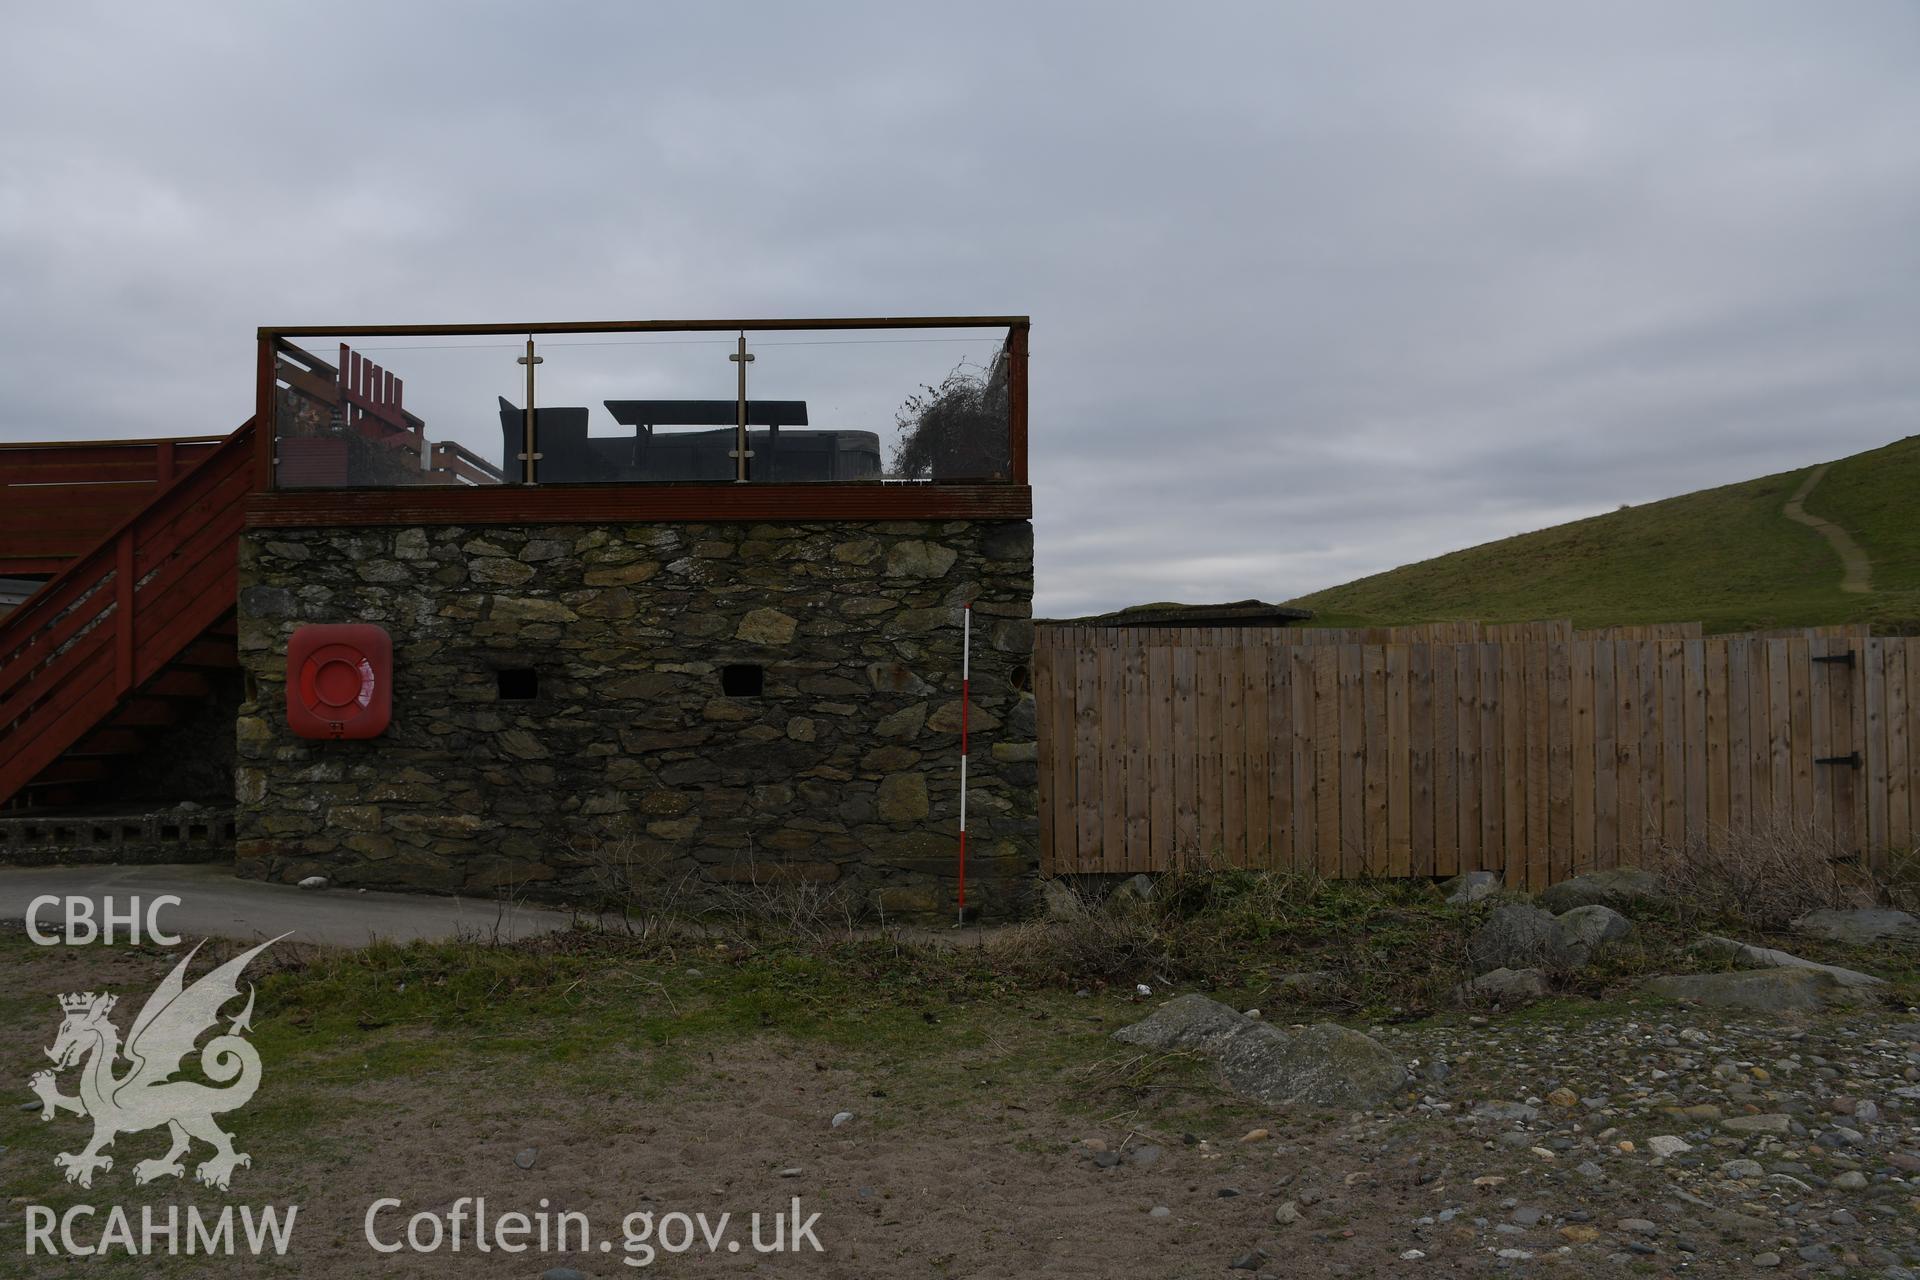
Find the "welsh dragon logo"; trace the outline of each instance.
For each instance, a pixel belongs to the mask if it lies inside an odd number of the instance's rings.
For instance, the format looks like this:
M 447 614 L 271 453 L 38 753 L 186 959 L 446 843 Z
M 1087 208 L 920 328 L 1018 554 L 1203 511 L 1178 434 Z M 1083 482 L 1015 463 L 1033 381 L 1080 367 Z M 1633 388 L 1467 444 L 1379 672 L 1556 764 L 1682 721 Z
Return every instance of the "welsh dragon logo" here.
M 66 1180 L 90 1189 L 95 1171 L 110 1172 L 114 1161 L 102 1152 L 118 1135 L 167 1126 L 172 1144 L 164 1156 L 136 1163 L 133 1176 L 139 1184 L 186 1173 L 181 1159 L 196 1139 L 215 1148 L 213 1155 L 195 1169 L 199 1182 L 226 1191 L 235 1168 L 252 1163 L 214 1119 L 245 1105 L 255 1094 L 262 1074 L 258 1054 L 246 1038 L 255 999 L 249 983 L 246 1004 L 224 1032 L 200 1048 L 200 1071 L 219 1088 L 191 1080 L 173 1080 L 202 1034 L 219 1023 L 221 1008 L 239 996 L 239 978 L 250 960 L 286 934 L 248 950 L 188 985 L 184 977 L 198 945 L 171 971 L 140 1010 L 122 1047 L 119 1029 L 108 1019 L 118 1000 L 109 993 L 77 993 L 59 997 L 64 1018 L 52 1047 L 44 1051 L 56 1067 L 33 1074 L 28 1083 L 41 1100 L 43 1122 L 64 1111 L 94 1119 L 94 1137 L 81 1152 L 57 1154 L 54 1163 L 65 1170 Z M 60 1094 L 55 1072 L 80 1065 L 78 1097 Z M 122 1074 L 114 1073 L 117 1060 L 130 1064 Z

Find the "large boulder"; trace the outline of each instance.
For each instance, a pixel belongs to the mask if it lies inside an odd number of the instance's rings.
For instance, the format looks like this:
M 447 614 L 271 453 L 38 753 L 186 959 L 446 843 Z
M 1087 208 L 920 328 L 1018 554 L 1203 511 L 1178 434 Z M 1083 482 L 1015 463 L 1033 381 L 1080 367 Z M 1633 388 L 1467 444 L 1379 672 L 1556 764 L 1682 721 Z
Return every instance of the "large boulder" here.
M 1589 905 L 1601 905 L 1625 912 L 1637 905 L 1660 905 L 1668 898 L 1659 878 L 1652 873 L 1633 867 L 1619 867 L 1580 875 L 1551 886 L 1540 895 L 1541 906 L 1556 914 Z
M 1882 942 L 1920 943 L 1920 920 L 1905 912 L 1889 908 L 1827 909 L 1811 911 L 1792 922 L 1792 928 L 1797 932 L 1839 943 L 1864 946 Z
M 1540 968 L 1519 969 L 1499 968 L 1459 985 L 1453 992 L 1456 1001 L 1463 1004 L 1495 1004 L 1509 1009 L 1547 997 L 1550 988 L 1546 974 Z
M 1454 877 L 1440 884 L 1439 889 L 1448 904 L 1459 906 L 1469 905 L 1498 892 L 1501 887 L 1500 875 L 1491 871 L 1470 871 Z
M 1699 945 L 1702 951 L 1726 959 L 1743 968 L 1754 969 L 1787 968 L 1812 970 L 1827 974 L 1842 986 L 1852 988 L 1886 987 L 1886 980 L 1859 971 L 1808 960 L 1778 949 L 1763 947 L 1709 934 Z
M 1832 1005 L 1850 1002 L 1853 993 L 1831 975 L 1818 970 L 1798 968 L 1773 968 L 1720 973 L 1664 976 L 1645 979 L 1640 988 L 1651 995 L 1700 1004 L 1707 1007 L 1765 1013 L 1817 1012 Z
M 1043 881 L 1041 888 L 1041 901 L 1047 918 L 1056 921 L 1071 921 L 1084 917 L 1088 912 L 1088 899 L 1072 885 L 1060 877 Z
M 1559 968 L 1564 963 L 1563 949 L 1554 915 L 1540 908 L 1525 904 L 1507 904 L 1494 909 L 1469 942 L 1469 951 L 1474 973 L 1483 974 L 1496 969 Z
M 1116 885 L 1108 899 L 1109 906 L 1122 909 L 1153 901 L 1157 894 L 1157 887 L 1153 878 L 1145 873 L 1137 873 Z
M 1116 1040 L 1162 1051 L 1194 1050 L 1213 1060 L 1231 1088 L 1262 1103 L 1361 1110 L 1384 1102 L 1406 1085 L 1408 1077 L 1402 1062 L 1370 1036 L 1335 1024 L 1319 1023 L 1291 1033 L 1248 1017 L 1225 1005 L 1194 993 L 1169 1001 L 1144 1020 L 1114 1033 Z
M 1585 967 L 1607 945 L 1625 938 L 1635 930 L 1632 922 L 1611 908 L 1603 905 L 1594 904 L 1575 908 L 1558 916 L 1555 921 L 1555 938 L 1562 962 L 1570 967 Z

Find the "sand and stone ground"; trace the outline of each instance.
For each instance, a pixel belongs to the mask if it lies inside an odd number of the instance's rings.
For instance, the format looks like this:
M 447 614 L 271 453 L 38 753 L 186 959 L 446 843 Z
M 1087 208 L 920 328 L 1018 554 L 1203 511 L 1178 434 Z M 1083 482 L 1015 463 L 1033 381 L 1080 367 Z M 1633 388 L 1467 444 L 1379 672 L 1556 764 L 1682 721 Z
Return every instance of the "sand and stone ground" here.
M 275 1008 L 262 1096 L 229 1123 L 256 1159 L 225 1197 L 201 1188 L 134 1189 L 125 1169 L 160 1147 L 152 1133 L 121 1138 L 122 1164 L 86 1194 L 60 1184 L 51 1154 L 76 1146 L 85 1128 L 68 1116 L 47 1125 L 10 1105 L 0 1116 L 0 1274 L 536 1276 L 566 1266 L 589 1278 L 631 1274 L 619 1227 L 630 1212 L 735 1213 L 734 1240 L 749 1241 L 744 1217 L 803 1203 L 825 1252 L 762 1257 L 751 1250 L 657 1258 L 659 1272 L 845 1276 L 1366 1276 L 1391 1274 L 1912 1275 L 1920 1259 L 1920 1016 L 1890 1002 L 1796 1020 L 1723 1016 L 1676 1005 L 1560 1000 L 1515 1014 L 1369 1027 L 1412 1068 L 1413 1088 L 1371 1114 L 1264 1108 L 1222 1092 L 1198 1060 L 1144 1053 L 1110 1038 L 1165 997 L 1016 992 L 989 1004 L 873 1009 L 827 1036 L 788 1031 L 772 1011 L 759 1031 L 713 1030 L 697 1012 L 715 966 L 677 963 L 619 985 L 612 1035 L 577 1047 L 381 1020 L 302 1050 L 297 1026 L 328 1011 Z M 299 1203 L 292 1253 L 273 1260 L 49 1261 L 20 1254 L 26 1204 Z M 384 1195 L 405 1207 L 379 1221 L 383 1239 L 400 1235 L 406 1214 L 484 1195 L 493 1212 L 578 1209 L 610 1240 L 610 1251 L 375 1256 L 361 1234 L 368 1203 Z M 152 951 L 8 948 L 0 1071 L 23 1082 L 58 1021 L 53 995 L 83 986 L 138 989 L 173 959 Z M 629 1003 L 635 1034 L 618 1033 Z M 1309 1014 L 1274 1008 L 1277 1023 Z

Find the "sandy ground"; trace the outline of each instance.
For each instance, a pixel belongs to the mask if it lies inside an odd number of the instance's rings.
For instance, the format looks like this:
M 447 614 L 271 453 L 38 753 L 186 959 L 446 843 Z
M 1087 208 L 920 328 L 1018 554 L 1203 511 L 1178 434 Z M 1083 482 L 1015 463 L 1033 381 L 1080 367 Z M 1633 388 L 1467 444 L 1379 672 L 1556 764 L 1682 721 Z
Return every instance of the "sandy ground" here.
M 1086 1013 L 1042 1020 L 1010 1010 L 1009 1041 L 1042 1046 L 1067 1035 L 1086 1065 L 1013 1088 L 988 1074 L 936 1092 L 917 1087 L 916 1064 L 756 1037 L 702 1055 L 689 1076 L 654 1092 L 638 1087 L 640 1056 L 552 1066 L 504 1079 L 474 1063 L 344 1086 L 271 1071 L 262 1097 L 312 1101 L 303 1136 L 249 1134 L 245 1111 L 227 1123 L 254 1159 L 226 1195 L 186 1184 L 156 1196 L 133 1190 L 130 1167 L 165 1146 L 157 1132 L 124 1136 L 90 1197 L 94 1204 L 300 1205 L 286 1258 L 157 1261 L 151 1268 L 23 1257 L 26 1204 L 63 1201 L 51 1154 L 80 1145 L 82 1120 L 20 1125 L 0 1160 L 0 1275 L 538 1276 L 559 1266 L 585 1274 L 1060 1277 L 1370 1276 L 1380 1274 L 1754 1274 L 1752 1259 L 1774 1249 L 1796 1268 L 1795 1247 L 1830 1247 L 1834 1267 L 1878 1256 L 1872 1275 L 1915 1255 L 1915 1200 L 1894 1160 L 1920 1151 L 1895 1094 L 1920 1054 L 1911 1015 L 1889 1008 L 1821 1024 L 1725 1024 L 1689 1013 L 1673 1024 L 1610 1011 L 1591 1024 L 1379 1028 L 1380 1036 L 1426 1073 L 1437 1056 L 1455 1065 L 1420 1080 L 1402 1106 L 1364 1115 L 1263 1114 L 1188 1074 L 1148 1075 L 1146 1088 L 1099 1088 L 1126 1054 L 1103 1035 L 1146 1011 L 1109 996 L 1080 1003 Z M 460 1251 L 377 1253 L 364 1237 L 368 1206 L 381 1197 L 401 1202 L 375 1222 L 383 1242 L 403 1240 L 411 1213 L 445 1216 L 462 1197 L 485 1198 L 487 1215 L 584 1213 L 594 1232 L 586 1247 L 511 1254 L 475 1250 L 470 1216 Z M 163 956 L 92 951 L 14 965 L 6 986 L 50 1017 L 0 1032 L 9 1108 L 55 1024 L 54 994 L 86 986 L 137 989 L 167 965 Z M 1816 1132 L 1873 1089 L 1890 1111 L 1865 1132 L 1855 1152 L 1827 1152 L 1816 1140 L 1721 1134 L 1717 1117 L 1673 1118 L 1664 1107 L 1718 1101 L 1725 1116 L 1785 1110 Z M 628 1214 L 733 1216 L 716 1247 L 663 1256 L 622 1229 Z M 754 1251 L 751 1214 L 762 1214 L 761 1241 L 796 1198 L 822 1249 L 766 1255 Z M 1730 1181 L 1722 1162 L 1748 1154 L 1801 1176 Z M 1688 1133 L 1697 1154 L 1670 1163 L 1648 1159 L 1651 1134 Z M 1871 1172 L 1868 1191 L 1836 1190 L 1841 1168 Z M 1475 1109 L 1503 1098 L 1531 1115 L 1484 1115 Z M 1540 1097 L 1564 1084 L 1583 1102 L 1554 1105 Z M 1088 1138 L 1122 1158 L 1104 1168 Z

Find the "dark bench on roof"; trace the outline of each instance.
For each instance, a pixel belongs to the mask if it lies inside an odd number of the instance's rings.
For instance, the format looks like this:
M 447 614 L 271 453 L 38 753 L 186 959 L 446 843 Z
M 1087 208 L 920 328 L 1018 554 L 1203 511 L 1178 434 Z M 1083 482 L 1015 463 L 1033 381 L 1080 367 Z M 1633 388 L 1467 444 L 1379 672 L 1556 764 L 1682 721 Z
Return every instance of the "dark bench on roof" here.
M 537 474 L 541 481 L 562 482 L 607 481 L 621 479 L 616 466 L 603 456 L 588 436 L 588 409 L 583 407 L 535 408 L 535 432 L 540 457 Z M 519 455 L 524 452 L 525 410 L 500 397 L 498 401 L 503 437 L 502 470 L 510 483 L 518 483 L 526 473 Z
M 609 400 L 604 403 L 616 421 L 636 428 L 623 468 L 632 479 L 655 481 L 697 480 L 718 481 L 734 480 L 738 403 L 733 400 Z M 767 482 L 849 480 L 878 476 L 880 467 L 878 435 L 871 432 L 835 430 L 791 430 L 809 424 L 805 401 L 748 400 L 747 414 L 750 479 Z M 655 427 L 714 427 L 713 431 L 656 433 Z
M 610 400 L 603 403 L 616 421 L 635 428 L 628 462 L 637 480 L 733 480 L 736 474 L 732 453 L 737 444 L 738 404 L 735 400 Z M 780 427 L 805 427 L 808 421 L 806 401 L 747 401 L 746 426 L 767 429 L 749 432 L 749 476 L 754 479 L 776 479 Z M 729 430 L 655 435 L 654 428 L 662 426 L 707 426 Z
M 577 407 L 537 408 L 538 478 L 545 482 L 670 481 L 726 482 L 735 479 L 737 402 L 732 400 L 638 400 L 604 402 L 615 420 L 636 430 L 632 438 L 593 438 L 588 435 L 588 409 Z M 818 481 L 867 479 L 880 474 L 880 445 L 876 432 L 837 430 L 795 430 L 808 422 L 805 401 L 748 401 L 750 478 L 757 481 Z M 503 448 L 502 467 L 511 483 L 521 478 L 525 411 L 500 397 Z M 706 426 L 714 430 L 655 433 L 655 427 Z

